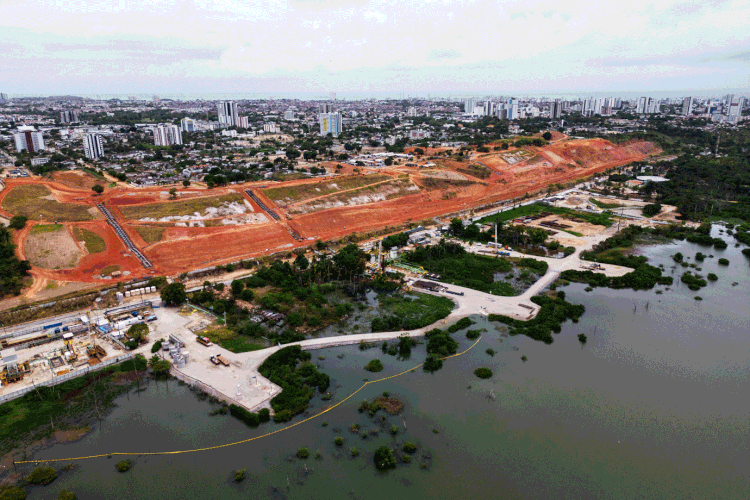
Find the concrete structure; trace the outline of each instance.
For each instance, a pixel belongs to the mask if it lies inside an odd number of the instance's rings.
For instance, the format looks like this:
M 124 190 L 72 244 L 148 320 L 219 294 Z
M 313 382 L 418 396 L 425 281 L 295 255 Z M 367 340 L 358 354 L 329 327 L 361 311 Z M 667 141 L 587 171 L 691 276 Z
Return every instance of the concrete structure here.
M 101 135 L 94 133 L 88 133 L 83 136 L 84 151 L 86 158 L 94 160 L 99 158 L 104 155 L 103 141 Z
M 42 132 L 35 131 L 33 127 L 19 127 L 19 131 L 13 134 L 15 144 L 16 152 L 20 153 L 24 151 L 27 151 L 31 153 L 46 150 Z
M 686 97 L 683 99 L 682 110 L 682 115 L 687 116 L 691 116 L 694 105 L 694 101 L 692 97 Z
M 60 112 L 60 123 L 72 123 L 79 122 L 79 114 L 78 110 L 66 110 Z
M 194 119 L 188 118 L 183 118 L 181 121 L 181 130 L 185 132 L 195 132 L 196 130 L 196 122 Z
M 183 144 L 181 132 L 180 128 L 174 125 L 162 125 L 154 128 L 154 144 L 158 146 L 162 146 L 179 145 Z
M 343 129 L 342 124 L 343 120 L 341 112 L 331 112 L 329 113 L 320 113 L 319 117 L 320 131 L 320 135 L 323 136 L 330 134 L 334 137 L 337 137 Z
M 229 126 L 237 126 L 238 122 L 238 115 L 237 106 L 234 101 L 219 101 L 217 104 L 218 115 L 218 119 L 219 123 Z
M 249 120 L 247 116 L 239 116 L 238 119 L 237 123 L 237 127 L 246 129 L 249 128 Z
M 725 114 L 729 117 L 737 117 L 741 116 L 742 110 L 744 106 L 745 97 L 730 95 L 728 99 L 727 106 Z

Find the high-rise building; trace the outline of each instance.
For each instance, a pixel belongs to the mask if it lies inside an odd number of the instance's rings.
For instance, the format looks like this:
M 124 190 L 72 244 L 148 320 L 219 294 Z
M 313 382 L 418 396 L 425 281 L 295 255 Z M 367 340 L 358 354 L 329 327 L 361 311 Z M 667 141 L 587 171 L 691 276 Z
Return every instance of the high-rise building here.
M 159 146 L 181 145 L 183 144 L 181 132 L 180 128 L 175 125 L 161 125 L 154 128 L 154 145 Z
M 7 94 L 3 93 L 0 93 L 0 103 L 5 103 L 8 99 Z
M 640 97 L 637 103 L 636 110 L 636 114 L 644 114 L 648 112 L 648 106 L 649 98 L 647 97 Z
M 412 106 L 413 107 L 409 107 L 407 111 L 407 116 L 410 117 L 414 117 L 418 116 L 417 113 L 417 108 Z
M 83 136 L 84 151 L 86 158 L 94 160 L 99 158 L 104 155 L 103 141 L 101 135 L 94 133 L 88 133 Z
M 337 92 L 330 92 L 329 95 L 329 99 L 332 101 L 336 101 L 337 98 L 336 93 Z
M 288 109 L 284 114 L 284 119 L 287 120 L 294 120 L 295 118 L 295 113 L 292 109 Z
M 79 122 L 79 114 L 77 110 L 64 110 L 66 111 L 61 111 L 60 116 L 60 123 L 74 123 Z
M 239 128 L 243 128 L 245 129 L 249 128 L 249 120 L 247 116 L 239 116 L 238 118 L 237 125 Z
M 195 132 L 196 130 L 196 122 L 194 119 L 188 118 L 183 118 L 180 123 L 181 123 L 181 130 L 185 132 Z
M 514 120 L 519 118 L 518 100 L 514 99 L 511 99 L 507 107 L 507 116 L 508 120 Z
M 556 120 L 561 118 L 562 114 L 562 104 L 559 99 L 555 99 L 555 101 L 551 104 L 550 117 L 551 119 L 555 119 Z
M 660 104 L 661 104 L 659 100 L 653 98 L 649 98 L 647 113 L 652 114 L 659 113 L 660 111 Z
M 319 113 L 330 113 L 332 110 L 331 104 L 327 103 L 323 103 L 319 105 Z
M 694 102 L 692 97 L 686 97 L 683 99 L 682 108 L 682 115 L 686 116 L 690 116 L 692 113 Z
M 464 99 L 464 113 L 469 114 L 473 114 L 474 112 L 475 107 L 476 103 L 474 98 L 466 98 L 468 99 Z
M 729 95 L 727 101 L 726 116 L 741 116 L 742 111 L 744 104 L 745 99 L 742 97 L 733 95 Z
M 490 101 L 486 101 L 483 106 L 483 115 L 486 116 L 492 116 L 496 113 L 497 103 Z
M 219 101 L 217 104 L 218 115 L 218 119 L 219 123 L 224 124 L 228 126 L 237 126 L 238 118 L 237 104 L 233 101 Z
M 32 127 L 19 127 L 19 131 L 13 134 L 16 150 L 19 153 L 25 151 L 32 153 L 35 152 L 45 150 L 45 146 L 42 132 L 35 131 Z
M 320 135 L 323 136 L 330 134 L 334 137 L 337 137 L 341 132 L 343 128 L 342 125 L 342 116 L 340 112 L 332 112 L 328 113 L 320 113 L 319 117 L 320 131 Z

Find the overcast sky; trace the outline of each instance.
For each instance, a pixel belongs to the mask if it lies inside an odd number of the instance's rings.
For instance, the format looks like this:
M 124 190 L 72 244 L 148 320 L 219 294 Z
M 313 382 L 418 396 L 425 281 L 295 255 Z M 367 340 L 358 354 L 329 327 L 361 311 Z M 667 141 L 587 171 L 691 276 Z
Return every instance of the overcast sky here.
M 380 92 L 384 91 L 505 92 L 560 92 L 713 90 L 750 88 L 750 6 L 748 0 L 639 2 L 631 0 L 507 1 L 396 0 L 392 1 L 278 0 L 0 0 L 0 92 L 15 94 L 253 92 Z

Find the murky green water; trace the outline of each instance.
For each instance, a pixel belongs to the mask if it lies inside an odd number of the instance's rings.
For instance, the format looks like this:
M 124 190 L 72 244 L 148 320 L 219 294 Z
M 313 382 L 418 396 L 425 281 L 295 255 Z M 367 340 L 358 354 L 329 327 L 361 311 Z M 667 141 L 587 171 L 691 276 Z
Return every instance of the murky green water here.
M 735 247 L 720 251 L 686 243 L 650 247 L 642 250 L 652 261 L 672 267 L 671 255 L 678 251 L 692 258 L 698 250 L 717 256 L 702 263 L 702 273 L 716 272 L 720 280 L 695 293 L 679 282 L 682 267 L 675 270 L 676 286 L 663 293 L 600 289 L 587 293 L 580 284 L 566 287 L 567 300 L 587 306 L 579 324 L 568 323 L 550 346 L 523 337 L 503 338 L 495 325 L 478 318 L 475 327 L 489 330 L 469 354 L 447 361 L 442 370 L 430 376 L 421 370 L 364 388 L 351 400 L 320 418 L 271 437 L 229 448 L 193 454 L 134 458 L 134 467 L 124 475 L 115 471 L 116 457 L 79 461 L 49 487 L 31 489 L 30 499 L 55 498 L 62 487 L 75 491 L 80 499 L 286 498 L 311 499 L 452 498 L 617 499 L 649 498 L 742 499 L 750 497 L 749 471 L 750 403 L 748 399 L 750 358 L 750 263 Z M 100 427 L 81 441 L 39 452 L 38 457 L 62 457 L 121 451 L 160 451 L 209 446 L 248 438 L 278 428 L 273 422 L 253 431 L 229 416 L 208 416 L 213 407 L 174 382 L 153 384 L 145 392 L 125 398 Z M 333 378 L 334 399 L 326 403 L 317 398 L 311 413 L 345 398 L 368 378 L 375 379 L 406 369 L 424 360 L 424 345 L 414 349 L 412 360 L 400 361 L 375 349 L 362 352 L 355 346 L 313 352 L 313 359 Z M 373 451 L 383 443 L 398 449 L 406 439 L 419 445 L 413 461 L 386 473 L 378 473 L 372 464 Z M 360 402 L 385 391 L 407 402 L 404 414 L 380 423 L 357 411 Z M 301 460 L 292 456 L 300 445 L 322 453 L 322 459 Z M 387 369 L 376 375 L 361 369 L 373 357 L 379 357 Z M 492 367 L 494 377 L 480 381 L 472 372 L 479 366 Z M 363 438 L 348 429 L 355 423 L 380 433 Z M 233 469 L 247 468 L 247 479 L 239 485 L 232 482 Z M 582 331 L 588 335 L 588 344 L 581 346 L 575 336 Z M 716 264 L 720 255 L 732 261 L 728 268 Z M 461 351 L 472 344 L 460 331 Z M 346 438 L 342 449 L 332 443 L 337 435 Z M 387 431 L 395 424 L 401 428 L 395 437 Z M 356 458 L 349 457 L 352 446 L 362 453 Z M 497 351 L 493 358 L 484 352 L 488 347 Z

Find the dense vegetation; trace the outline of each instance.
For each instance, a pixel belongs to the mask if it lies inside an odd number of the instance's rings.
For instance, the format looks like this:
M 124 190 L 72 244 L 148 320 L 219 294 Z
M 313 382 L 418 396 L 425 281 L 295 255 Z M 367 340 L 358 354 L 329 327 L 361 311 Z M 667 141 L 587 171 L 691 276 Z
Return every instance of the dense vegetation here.
M 441 240 L 437 245 L 419 247 L 412 251 L 404 254 L 403 258 L 410 263 L 421 266 L 428 271 L 440 274 L 443 281 L 457 285 L 488 293 L 505 296 L 511 296 L 516 294 L 511 284 L 501 280 L 495 281 L 495 274 L 500 273 L 509 273 L 514 266 L 508 260 L 483 256 L 467 252 L 464 247 L 456 243 Z M 532 259 L 521 259 L 516 265 L 528 268 L 539 274 L 544 274 L 548 268 L 545 262 Z
M 282 388 L 282 392 L 271 400 L 271 405 L 274 410 L 274 421 L 281 422 L 290 420 L 293 416 L 303 412 L 307 407 L 316 387 L 321 392 L 326 391 L 330 384 L 329 376 L 317 370 L 315 366 L 309 362 L 311 354 L 301 350 L 300 346 L 290 346 L 281 349 L 267 358 L 259 367 L 259 373 Z
M 14 252 L 15 245 L 13 245 L 11 235 L 7 228 L 0 226 L 0 298 L 9 295 L 18 295 L 23 287 L 23 282 L 31 267 L 28 261 L 19 261 Z
M 485 367 L 481 367 L 474 370 L 474 373 L 478 378 L 485 379 L 491 378 L 493 374 L 491 369 Z
M 380 294 L 379 299 L 380 308 L 383 312 L 383 316 L 372 319 L 371 326 L 373 332 L 404 330 L 411 330 L 430 325 L 448 316 L 455 305 L 450 299 L 426 294 L 404 295 L 390 295 Z
M 569 319 L 577 321 L 585 310 L 584 306 L 569 304 L 559 293 L 557 299 L 546 296 L 534 296 L 530 300 L 541 307 L 535 318 L 528 321 L 521 321 L 505 316 L 493 314 L 489 314 L 489 320 L 502 322 L 509 326 L 509 335 L 515 335 L 522 334 L 550 345 L 553 341 L 552 332 L 557 333 L 561 332 L 561 325 Z
M 601 225 L 607 227 L 611 226 L 612 222 L 609 214 L 605 212 L 600 214 L 584 212 L 580 212 L 575 210 L 552 206 L 539 202 L 528 205 L 524 205 L 493 215 L 484 218 L 479 221 L 481 223 L 501 223 L 510 221 L 528 216 L 535 215 L 541 212 L 545 212 L 578 218 L 595 225 Z
M 442 357 L 446 357 L 455 354 L 459 344 L 451 337 L 449 332 L 435 328 L 425 333 L 425 335 L 428 340 L 426 350 L 428 354 Z

